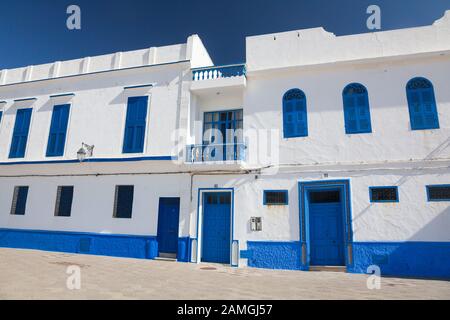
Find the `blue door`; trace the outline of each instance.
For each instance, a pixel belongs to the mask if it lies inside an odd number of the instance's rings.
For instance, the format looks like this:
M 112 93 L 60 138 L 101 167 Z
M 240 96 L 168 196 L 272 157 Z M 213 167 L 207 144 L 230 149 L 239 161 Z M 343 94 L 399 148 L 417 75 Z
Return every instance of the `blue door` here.
M 310 265 L 337 266 L 345 264 L 344 249 L 343 216 L 342 203 L 339 190 L 329 190 L 325 191 L 310 191 L 308 196 L 310 235 Z
M 178 239 L 179 222 L 179 218 L 180 198 L 160 198 L 159 203 L 158 226 L 158 236 L 157 234 L 158 248 L 160 253 L 177 253 Z
M 203 197 L 203 217 L 202 240 L 202 261 L 209 262 L 229 264 L 230 262 L 231 222 L 231 192 L 213 192 L 211 193 L 205 193 Z

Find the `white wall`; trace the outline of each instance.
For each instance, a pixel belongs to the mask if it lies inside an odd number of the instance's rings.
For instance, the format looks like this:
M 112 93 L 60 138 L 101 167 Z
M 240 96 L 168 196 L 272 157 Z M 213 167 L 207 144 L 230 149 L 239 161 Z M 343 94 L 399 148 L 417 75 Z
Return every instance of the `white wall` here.
M 157 235 L 159 197 L 181 197 L 180 210 L 180 225 L 179 236 L 187 236 L 189 232 L 189 175 L 150 175 L 132 176 L 124 175 L 120 176 L 82 177 L 54 177 L 0 178 L 0 228 L 89 232 L 115 234 L 148 235 Z M 134 185 L 134 194 L 132 219 L 123 219 L 113 218 L 113 208 L 116 185 Z M 70 217 L 54 217 L 57 186 L 74 186 L 72 210 Z M 25 216 L 20 216 L 10 214 L 14 186 L 29 186 Z
M 340 163 L 353 164 L 373 162 L 444 159 L 448 160 L 450 156 L 449 138 L 450 134 L 450 92 L 448 88 L 450 69 L 450 59 L 446 56 L 437 58 L 407 59 L 401 62 L 364 63 L 335 67 L 321 68 L 306 70 L 292 68 L 288 71 L 270 72 L 249 77 L 244 100 L 244 126 L 245 130 L 256 129 L 280 129 L 279 141 L 280 164 L 333 164 Z M 439 117 L 440 129 L 411 131 L 406 92 L 406 85 L 409 80 L 418 76 L 426 77 L 433 83 L 434 87 Z M 366 86 L 369 95 L 372 129 L 372 133 L 347 135 L 345 131 L 342 92 L 345 86 L 353 82 L 358 82 Z M 293 88 L 299 88 L 304 91 L 307 101 L 308 137 L 284 139 L 282 131 L 282 98 L 285 92 Z M 254 140 L 250 140 L 249 145 L 258 143 Z
M 76 159 L 76 153 L 82 142 L 95 145 L 94 157 L 117 157 L 134 156 L 122 154 L 122 148 L 128 97 L 133 96 L 148 95 L 149 99 L 146 137 L 143 155 L 152 156 L 167 156 L 171 154 L 175 142 L 170 138 L 177 127 L 179 114 L 179 102 L 181 91 L 180 83 L 190 65 L 182 63 L 165 66 L 145 67 L 140 69 L 119 71 L 18 85 L 11 87 L 0 87 L 0 95 L 7 103 L 3 105 L 3 117 L 0 126 L 0 161 L 17 161 L 17 159 L 8 159 L 11 140 L 16 116 L 17 108 L 29 107 L 33 108 L 32 118 L 26 152 L 24 160 L 50 160 L 45 156 L 52 112 L 54 104 L 71 103 L 71 108 L 66 143 L 66 150 L 62 159 Z M 124 90 L 124 87 L 142 84 L 154 84 L 154 87 Z M 50 96 L 62 93 L 74 93 L 75 97 L 51 99 Z M 35 97 L 37 101 L 19 102 L 13 102 L 14 98 Z
M 351 190 L 351 210 L 354 241 L 450 241 L 450 210 L 448 202 L 427 202 L 426 185 L 448 183 L 450 179 L 450 174 L 446 168 L 429 170 L 372 170 L 368 172 L 345 171 L 332 173 L 325 179 L 320 172 L 310 173 L 295 173 L 281 172 L 276 175 L 259 175 L 256 180 L 254 174 L 243 176 L 196 176 L 194 180 L 194 191 L 198 188 L 214 188 L 215 184 L 220 188 L 234 188 L 235 196 L 234 200 L 235 238 L 240 240 L 241 249 L 245 247 L 247 240 L 274 241 L 299 241 L 299 207 L 298 182 L 349 179 Z M 371 203 L 369 197 L 369 186 L 398 186 L 400 202 L 396 203 Z M 289 190 L 289 206 L 269 206 L 263 205 L 263 190 Z M 194 202 L 191 208 L 191 235 L 196 237 L 197 213 L 197 190 L 193 196 Z M 262 217 L 263 223 L 263 232 L 252 232 L 249 225 L 250 217 Z

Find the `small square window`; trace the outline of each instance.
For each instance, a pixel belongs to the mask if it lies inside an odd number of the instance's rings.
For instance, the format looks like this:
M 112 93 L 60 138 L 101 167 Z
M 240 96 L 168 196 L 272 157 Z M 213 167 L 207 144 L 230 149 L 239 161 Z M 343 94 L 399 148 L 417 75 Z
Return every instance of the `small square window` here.
M 286 190 L 266 190 L 264 191 L 264 195 L 263 204 L 266 205 L 287 205 L 288 203 L 288 191 Z
M 395 185 L 391 187 L 371 187 L 369 188 L 370 192 L 370 201 L 373 202 L 398 202 L 399 200 L 398 193 L 398 189 Z
M 431 185 L 426 187 L 427 189 L 428 201 L 450 201 L 450 185 Z

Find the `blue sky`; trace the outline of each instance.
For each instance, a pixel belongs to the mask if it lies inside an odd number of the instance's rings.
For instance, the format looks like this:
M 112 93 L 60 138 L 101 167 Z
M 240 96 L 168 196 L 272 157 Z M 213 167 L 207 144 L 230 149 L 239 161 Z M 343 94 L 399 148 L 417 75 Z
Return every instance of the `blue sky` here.
M 450 0 L 269 0 L 126 0 L 120 1 L 102 0 L 0 0 L 0 38 L 2 45 L 0 52 L 0 69 L 31 65 L 95 55 L 185 42 L 188 36 L 195 33 L 199 34 L 213 59 L 216 65 L 245 62 L 245 36 L 322 26 L 328 31 L 341 35 L 369 32 L 366 27 L 366 8 L 372 4 L 380 5 L 382 12 L 382 30 L 428 25 L 443 15 L 444 11 L 450 9 Z M 82 30 L 71 31 L 66 28 L 66 8 L 72 4 L 80 5 L 82 16 Z

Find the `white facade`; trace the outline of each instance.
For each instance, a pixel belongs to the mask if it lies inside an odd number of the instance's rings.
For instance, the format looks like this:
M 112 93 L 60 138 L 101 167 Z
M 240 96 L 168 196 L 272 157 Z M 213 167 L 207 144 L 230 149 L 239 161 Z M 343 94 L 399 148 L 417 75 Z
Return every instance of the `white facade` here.
M 319 28 L 251 37 L 247 38 L 246 72 L 239 74 L 240 66 L 215 67 L 197 35 L 192 36 L 183 44 L 1 71 L 0 78 L 0 231 L 11 236 L 0 245 L 79 252 L 71 247 L 54 247 L 47 237 L 43 245 L 30 244 L 29 234 L 58 232 L 95 238 L 98 234 L 139 236 L 158 239 L 159 198 L 179 198 L 178 248 L 179 261 L 202 262 L 206 248 L 213 251 L 216 246 L 205 243 L 203 234 L 205 197 L 210 192 L 230 192 L 230 261 L 231 265 L 307 270 L 312 264 L 308 205 L 304 207 L 304 193 L 310 181 L 318 191 L 335 181 L 342 200 L 344 264 L 349 272 L 363 272 L 370 264 L 380 264 L 383 272 L 389 274 L 449 277 L 450 256 L 450 209 L 448 201 L 428 201 L 426 185 L 450 185 L 450 90 L 450 11 L 428 27 L 338 37 Z M 225 161 L 189 161 L 202 147 L 187 148 L 187 145 L 204 145 L 204 122 L 207 112 L 242 110 L 245 157 Z M 427 78 L 433 85 L 439 122 L 439 129 L 412 131 L 406 89 L 407 82 L 416 77 Z M 349 83 L 361 83 L 367 88 L 370 108 L 371 133 L 346 134 L 342 92 Z M 128 97 L 149 96 L 142 153 L 123 153 Z M 283 95 L 292 88 L 300 88 L 306 96 L 308 132 L 306 137 L 285 138 L 283 134 Z M 71 104 L 63 156 L 45 157 L 53 107 L 62 104 Z M 17 110 L 33 108 L 24 158 L 9 158 Z M 116 185 L 133 185 L 132 218 L 120 219 L 113 217 Z M 55 202 L 58 186 L 74 186 L 71 217 L 55 217 Z M 398 188 L 398 202 L 376 203 L 370 201 L 369 187 L 394 186 Z M 10 214 L 15 186 L 29 186 L 24 215 Z M 288 205 L 273 205 L 264 204 L 264 190 L 288 190 Z M 92 158 L 82 162 L 75 161 L 82 142 L 95 146 Z M 123 244 L 124 251 L 120 253 L 92 249 L 92 253 L 143 257 Z M 251 217 L 262 218 L 262 231 L 251 231 Z M 144 257 L 158 256 L 157 251 Z M 180 259 L 180 250 L 186 251 Z

